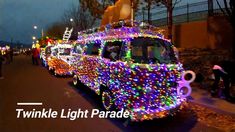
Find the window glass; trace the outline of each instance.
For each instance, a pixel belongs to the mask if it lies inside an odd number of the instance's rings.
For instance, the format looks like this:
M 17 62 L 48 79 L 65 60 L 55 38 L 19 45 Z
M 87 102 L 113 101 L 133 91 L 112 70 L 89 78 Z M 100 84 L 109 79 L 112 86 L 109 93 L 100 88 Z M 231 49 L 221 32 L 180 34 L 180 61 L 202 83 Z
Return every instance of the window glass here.
M 52 55 L 55 56 L 57 55 L 58 51 L 58 49 L 56 48 L 52 50 Z
M 132 59 L 133 59 L 135 63 L 144 63 L 148 64 L 165 63 L 176 63 L 177 61 L 172 47 L 170 46 L 172 45 L 171 43 L 160 39 L 146 38 L 134 38 L 131 43 L 131 47 Z
M 99 55 L 99 51 L 101 44 L 100 42 L 93 42 L 88 44 L 87 43 L 87 48 L 85 53 L 88 55 Z
M 103 57 L 112 60 L 110 61 L 115 61 L 120 59 L 122 54 L 124 53 L 120 52 L 123 50 L 121 50 L 122 48 L 123 42 L 119 41 L 115 41 L 113 42 L 106 42 L 105 45 L 103 52 Z

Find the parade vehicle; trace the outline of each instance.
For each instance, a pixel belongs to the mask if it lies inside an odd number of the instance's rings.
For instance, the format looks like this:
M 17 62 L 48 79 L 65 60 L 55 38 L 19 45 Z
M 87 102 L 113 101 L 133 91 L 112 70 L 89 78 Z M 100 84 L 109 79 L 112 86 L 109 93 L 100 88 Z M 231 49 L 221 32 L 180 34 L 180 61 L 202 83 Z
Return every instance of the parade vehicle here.
M 81 54 L 77 56 L 75 64 L 73 83 L 76 86 L 82 83 L 84 84 L 101 96 L 102 106 L 107 110 L 117 109 L 120 110 L 124 109 L 130 111 L 130 119 L 133 121 L 139 121 L 165 117 L 169 115 L 172 115 L 182 108 L 187 96 L 191 93 L 190 83 L 195 79 L 193 72 L 184 70 L 182 65 L 178 60 L 174 51 L 172 43 L 163 37 L 162 30 L 146 24 L 135 22 L 129 22 L 119 22 L 102 27 L 81 32 L 79 34 L 77 42 L 85 45 Z M 185 79 L 186 74 L 192 74 L 191 80 Z
M 51 47 L 51 55 L 48 59 L 48 67 L 51 72 L 55 75 L 65 76 L 66 75 L 72 75 L 73 71 L 73 65 L 72 67 L 73 62 L 74 61 L 72 61 L 74 57 L 73 54 L 73 46 L 72 42 L 69 42 L 69 39 L 73 30 L 74 29 L 70 29 L 70 31 L 67 27 L 66 29 L 63 36 L 63 42 L 59 43 L 58 42 L 55 46 Z
M 73 67 L 71 66 L 72 62 L 73 55 L 72 54 L 73 45 L 71 44 L 67 44 L 63 43 L 65 44 L 58 44 L 52 47 L 51 48 L 51 54 L 49 58 L 48 59 L 48 66 L 49 70 L 53 72 L 54 75 L 61 75 L 59 76 L 68 75 L 72 75 L 72 71 Z

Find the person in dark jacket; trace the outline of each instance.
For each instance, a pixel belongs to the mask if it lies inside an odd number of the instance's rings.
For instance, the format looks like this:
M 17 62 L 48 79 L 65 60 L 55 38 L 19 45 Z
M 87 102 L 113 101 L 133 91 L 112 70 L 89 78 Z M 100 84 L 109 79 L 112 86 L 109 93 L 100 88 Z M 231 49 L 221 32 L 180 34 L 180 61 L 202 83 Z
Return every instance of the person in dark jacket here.
M 0 79 L 4 79 L 4 77 L 2 75 L 2 64 L 4 60 L 4 58 L 0 50 Z
M 213 69 L 214 77 L 215 75 L 215 80 L 211 90 L 211 93 L 212 97 L 218 96 L 217 95 L 218 92 L 220 79 L 222 79 L 224 84 L 224 92 L 226 100 L 233 100 L 230 94 L 230 84 L 234 82 L 235 80 L 234 78 L 235 76 L 233 68 L 235 67 L 235 63 L 232 61 L 224 61 L 220 62 L 220 64 L 214 65 Z

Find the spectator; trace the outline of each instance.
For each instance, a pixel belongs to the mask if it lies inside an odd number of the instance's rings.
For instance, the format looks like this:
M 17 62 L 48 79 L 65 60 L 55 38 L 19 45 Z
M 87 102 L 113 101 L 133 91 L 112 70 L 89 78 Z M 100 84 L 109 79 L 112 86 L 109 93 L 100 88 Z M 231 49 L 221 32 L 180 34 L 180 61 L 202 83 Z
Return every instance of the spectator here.
M 2 75 L 2 64 L 4 60 L 4 58 L 2 54 L 2 52 L 0 52 L 0 79 L 4 79 L 4 77 Z
M 231 61 L 223 61 L 219 64 L 215 65 L 214 64 L 213 71 L 215 78 L 215 80 L 211 91 L 211 95 L 214 97 L 218 95 L 217 94 L 219 90 L 219 82 L 221 78 L 223 80 L 224 88 L 224 92 L 226 100 L 230 101 L 234 100 L 232 96 L 231 98 L 230 91 L 230 85 L 232 82 L 233 84 L 235 80 L 234 77 L 234 71 L 233 69 L 235 65 L 235 63 Z
M 11 47 L 10 52 L 10 62 L 13 62 L 13 49 Z

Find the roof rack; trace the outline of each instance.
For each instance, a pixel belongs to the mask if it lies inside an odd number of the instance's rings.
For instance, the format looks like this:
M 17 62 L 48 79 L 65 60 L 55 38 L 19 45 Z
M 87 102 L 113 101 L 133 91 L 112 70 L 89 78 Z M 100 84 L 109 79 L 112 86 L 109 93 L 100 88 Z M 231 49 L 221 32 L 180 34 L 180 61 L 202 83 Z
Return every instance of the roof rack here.
M 94 33 L 98 31 L 109 31 L 111 29 L 117 29 L 123 27 L 132 27 L 144 29 L 148 29 L 159 32 L 160 33 L 162 33 L 164 30 L 149 24 L 141 21 L 123 20 L 122 21 L 111 23 L 104 26 L 97 27 L 90 29 L 78 32 L 78 36 L 82 34 L 88 34 L 86 35 Z

